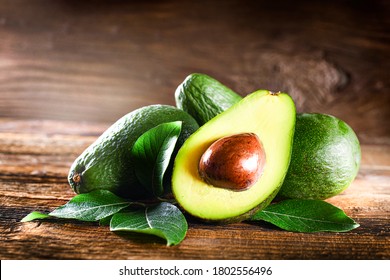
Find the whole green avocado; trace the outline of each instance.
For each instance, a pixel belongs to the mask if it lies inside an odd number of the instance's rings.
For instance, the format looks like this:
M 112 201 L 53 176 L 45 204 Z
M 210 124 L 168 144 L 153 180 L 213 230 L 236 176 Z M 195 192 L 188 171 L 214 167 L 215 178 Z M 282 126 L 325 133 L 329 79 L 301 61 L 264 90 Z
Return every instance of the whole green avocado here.
M 286 198 L 313 199 L 327 199 L 340 193 L 346 189 L 356 177 L 360 166 L 361 156 L 359 141 L 352 128 L 343 121 L 333 116 L 323 114 L 307 113 L 297 115 L 292 154 L 292 158 L 288 171 L 281 189 L 278 194 L 279 197 Z
M 347 188 L 355 178 L 359 170 L 361 154 L 359 141 L 351 127 L 341 120 L 332 116 L 321 114 L 297 114 L 296 119 L 296 125 L 290 166 L 278 196 L 280 198 L 325 199 L 338 194 Z M 229 108 L 241 100 L 241 96 L 225 86 L 220 86 L 219 82 L 205 74 L 196 73 L 188 76 L 176 91 L 176 105 L 189 113 L 198 119 L 200 125 Z
M 187 76 L 183 82 L 178 86 L 175 92 L 175 99 L 177 107 L 187 112 L 201 125 L 203 125 L 215 116 L 223 112 L 242 99 L 242 97 L 215 79 L 205 74 L 199 73 L 194 73 Z
M 133 168 L 134 165 L 131 156 L 131 150 L 135 142 L 143 133 L 156 126 L 163 123 L 177 121 L 182 121 L 182 129 L 176 145 L 174 155 L 189 136 L 199 128 L 198 124 L 189 114 L 173 106 L 165 105 L 150 105 L 131 112 L 121 118 L 110 127 L 93 143 L 75 160 L 70 169 L 68 176 L 68 180 L 73 190 L 77 193 L 85 193 L 99 189 L 106 189 L 120 196 L 133 199 L 152 199 L 151 194 L 146 191 L 138 181 Z

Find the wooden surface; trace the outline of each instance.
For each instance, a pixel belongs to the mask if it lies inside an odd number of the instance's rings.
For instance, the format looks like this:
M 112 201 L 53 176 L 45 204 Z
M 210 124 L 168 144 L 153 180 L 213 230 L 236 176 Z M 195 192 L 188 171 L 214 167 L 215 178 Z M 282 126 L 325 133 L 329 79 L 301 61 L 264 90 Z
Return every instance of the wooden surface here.
M 361 171 L 353 184 L 345 193 L 329 200 L 333 204 L 342 208 L 362 226 L 348 233 L 327 233 L 309 234 L 285 232 L 261 223 L 256 224 L 240 223 L 220 226 L 203 224 L 195 221 L 190 222 L 187 238 L 177 247 L 166 247 L 163 241 L 155 237 L 134 234 L 124 235 L 111 233 L 107 226 L 72 221 L 19 223 L 20 219 L 33 210 L 46 212 L 63 204 L 74 195 L 66 180 L 69 166 L 77 155 L 107 127 L 102 124 L 91 125 L 60 121 L 33 121 L 2 119 L 0 123 L 0 185 L 1 209 L 0 224 L 2 249 L 0 255 L 2 259 L 14 258 L 107 259 L 160 259 L 182 258 L 199 259 L 205 258 L 220 259 L 256 259 L 334 258 L 381 259 L 390 257 L 390 230 L 389 219 L 390 207 L 389 203 L 390 191 L 390 146 L 382 145 L 362 145 L 363 157 Z
M 388 15 L 390 11 L 388 1 L 300 1 L 117 1 L 95 1 L 3 0 L 0 6 L 0 259 L 390 259 L 390 253 L 390 161 L 389 24 Z M 65 179 L 72 161 L 115 120 L 133 109 L 150 104 L 174 104 L 173 93 L 179 83 L 191 72 L 208 73 L 243 95 L 260 88 L 285 91 L 293 95 L 298 111 L 330 113 L 346 121 L 357 133 L 362 145 L 362 165 L 356 180 L 344 193 L 329 200 L 362 225 L 349 233 L 329 233 L 307 234 L 282 231 L 268 225 L 243 223 L 218 226 L 191 221 L 187 237 L 178 247 L 168 247 L 157 237 L 133 234 L 112 234 L 107 227 L 81 222 L 43 222 L 19 223 L 20 219 L 33 210 L 47 212 L 64 203 L 74 195 Z

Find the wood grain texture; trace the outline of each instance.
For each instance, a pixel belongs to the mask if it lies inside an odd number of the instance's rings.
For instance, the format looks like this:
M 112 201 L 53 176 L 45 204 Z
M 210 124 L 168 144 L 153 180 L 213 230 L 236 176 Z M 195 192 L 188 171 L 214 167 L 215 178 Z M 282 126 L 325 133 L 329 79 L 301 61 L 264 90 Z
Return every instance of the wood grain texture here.
M 285 91 L 293 96 L 299 111 L 314 111 L 336 115 L 352 126 L 364 143 L 387 143 L 390 134 L 389 53 L 389 1 L 284 1 L 280 0 L 270 1 L 233 0 L 223 1 L 151 1 L 95 1 L 5 0 L 0 2 L 0 116 L 5 117 L 56 119 L 112 122 L 133 109 L 153 103 L 174 104 L 173 92 L 189 73 L 200 72 L 210 74 L 243 95 L 260 88 Z
M 144 1 L 2 0 L 0 7 L 0 259 L 390 259 L 390 163 L 389 24 L 390 2 L 382 0 L 368 1 L 281 1 L 256 1 L 246 0 L 206 1 L 150 0 Z M 192 72 L 201 72 L 213 76 L 243 96 L 259 88 L 289 92 L 295 101 L 299 112 L 316 112 L 332 114 L 347 122 L 357 133 L 362 145 L 362 166 L 354 183 L 342 194 L 329 200 L 359 222 L 362 227 L 347 233 L 323 233 L 309 234 L 285 232 L 263 223 L 242 223 L 216 226 L 191 220 L 187 238 L 177 247 L 168 247 L 157 237 L 134 234 L 116 234 L 97 224 L 68 221 L 19 223 L 20 219 L 33 210 L 47 212 L 65 203 L 74 195 L 66 180 L 68 170 L 74 159 L 112 123 L 124 114 L 142 106 L 152 104 L 174 104 L 174 90 Z
M 68 201 L 74 195 L 66 180 L 68 169 L 76 156 L 107 128 L 107 123 L 82 123 L 66 121 L 0 119 L 0 225 L 1 259 L 388 259 L 390 255 L 390 145 L 362 145 L 363 155 L 361 169 L 354 183 L 343 194 L 327 200 L 340 208 L 362 225 L 357 229 L 347 233 L 320 233 L 310 234 L 286 232 L 264 223 L 238 223 L 227 225 L 219 225 L 205 224 L 189 218 L 189 230 L 186 238 L 180 245 L 173 247 L 166 247 L 164 241 L 156 237 L 138 234 L 118 234 L 110 232 L 107 226 L 100 226 L 95 223 L 71 221 L 50 221 L 19 223 L 20 219 L 33 210 L 48 212 Z

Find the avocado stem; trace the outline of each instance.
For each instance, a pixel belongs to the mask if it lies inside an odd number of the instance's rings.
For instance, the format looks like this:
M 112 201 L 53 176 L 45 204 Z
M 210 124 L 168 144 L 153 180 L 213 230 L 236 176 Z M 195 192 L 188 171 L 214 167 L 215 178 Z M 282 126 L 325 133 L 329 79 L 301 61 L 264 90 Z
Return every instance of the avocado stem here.
M 81 175 L 79 173 L 75 173 L 72 177 L 73 182 L 77 184 L 80 183 L 81 179 Z

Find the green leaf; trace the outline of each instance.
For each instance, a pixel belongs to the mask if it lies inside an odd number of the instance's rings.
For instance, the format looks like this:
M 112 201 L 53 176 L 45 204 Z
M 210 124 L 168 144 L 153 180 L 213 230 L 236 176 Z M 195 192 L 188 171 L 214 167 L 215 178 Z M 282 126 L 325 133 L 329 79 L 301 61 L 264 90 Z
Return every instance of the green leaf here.
M 84 194 L 80 194 L 72 198 L 69 202 L 64 205 L 57 208 L 48 215 L 61 218 L 75 219 L 85 221 L 96 221 L 101 220 L 120 211 L 120 210 L 129 206 L 131 202 L 125 200 L 115 195 L 109 191 L 105 190 L 97 190 L 92 192 Z
M 156 206 L 150 207 L 143 207 L 143 208 L 126 212 L 121 212 L 114 215 L 111 220 L 110 227 L 110 231 L 127 231 L 143 233 L 155 235 L 167 240 L 167 246 L 179 244 L 185 237 L 188 227 L 188 225 L 184 216 L 178 208 L 172 204 L 166 202 L 162 202 Z
M 47 215 L 49 214 L 45 214 L 37 211 L 34 211 L 32 212 L 23 218 L 20 222 L 27 222 L 38 219 L 45 219 L 51 216 Z
M 180 134 L 182 122 L 180 120 L 175 122 L 163 123 L 149 130 L 140 136 L 134 144 L 131 152 L 135 163 L 135 174 L 142 185 L 151 193 L 158 197 L 164 194 L 163 179 L 166 170 L 168 166 L 178 138 Z
M 291 199 L 270 205 L 261 211 L 256 213 L 251 219 L 252 221 L 263 220 L 271 223 L 281 228 L 289 231 L 304 232 L 320 232 L 324 231 L 337 232 L 346 232 L 359 227 L 359 224 L 349 217 L 340 209 L 322 200 L 307 200 Z

